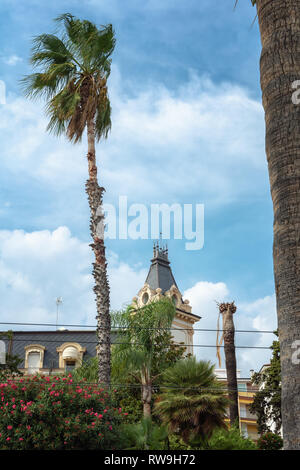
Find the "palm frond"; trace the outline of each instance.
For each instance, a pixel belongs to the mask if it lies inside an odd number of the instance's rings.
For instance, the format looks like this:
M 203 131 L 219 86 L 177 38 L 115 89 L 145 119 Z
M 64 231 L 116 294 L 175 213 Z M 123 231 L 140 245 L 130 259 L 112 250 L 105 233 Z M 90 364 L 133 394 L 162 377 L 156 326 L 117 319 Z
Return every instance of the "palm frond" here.
M 100 29 L 97 28 L 95 24 L 87 20 L 81 21 L 70 14 L 64 14 L 55 19 L 56 21 L 64 25 L 71 49 L 75 50 L 82 60 L 84 65 L 87 70 L 92 71 L 96 69 L 101 70 L 102 73 L 106 75 L 110 73 L 110 66 L 108 60 L 115 47 L 115 34 L 111 24 L 104 26 Z
M 33 38 L 32 54 L 30 61 L 33 65 L 39 65 L 53 63 L 61 63 L 69 61 L 72 61 L 73 57 L 70 51 L 64 41 L 55 35 L 51 34 L 43 34 Z
M 25 96 L 34 99 L 40 96 L 42 96 L 47 99 L 51 98 L 56 91 L 57 87 L 57 78 L 52 76 L 52 77 L 45 73 L 33 73 L 35 74 L 28 75 L 24 77 L 20 81 L 21 87 Z
M 107 137 L 111 127 L 111 109 L 106 86 L 106 80 L 109 75 L 111 62 L 110 56 L 115 46 L 114 32 L 110 24 L 99 29 L 92 23 L 86 20 L 80 20 L 69 14 L 64 14 L 56 19 L 59 25 L 64 27 L 59 36 L 55 34 L 44 34 L 34 37 L 30 61 L 33 66 L 42 69 L 38 73 L 34 73 L 25 77 L 21 80 L 21 85 L 26 96 L 33 98 L 41 97 L 47 100 L 46 110 L 50 119 L 47 129 L 56 134 L 66 133 L 69 140 L 75 143 L 81 140 L 84 131 L 89 121 L 93 122 L 95 126 L 95 138 L 99 140 Z
M 183 439 L 187 442 L 193 435 L 197 435 L 203 438 L 206 434 L 209 436 L 214 428 L 224 426 L 224 420 L 228 403 L 229 403 L 222 389 L 222 385 L 218 382 L 213 372 L 214 368 L 209 361 L 198 361 L 193 357 L 178 362 L 172 367 L 165 371 L 163 375 L 163 381 L 164 385 L 161 388 L 161 394 L 155 404 L 155 414 L 172 430 L 179 430 Z M 177 389 L 178 383 L 182 385 L 182 389 Z

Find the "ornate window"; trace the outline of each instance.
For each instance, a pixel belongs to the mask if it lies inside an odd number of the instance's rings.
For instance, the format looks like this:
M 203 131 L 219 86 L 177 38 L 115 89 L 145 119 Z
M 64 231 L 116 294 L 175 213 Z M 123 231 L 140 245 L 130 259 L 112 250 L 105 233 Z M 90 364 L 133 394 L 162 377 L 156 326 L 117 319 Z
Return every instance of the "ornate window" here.
M 45 347 L 39 344 L 30 344 L 32 345 L 25 346 L 25 369 L 27 369 L 27 373 L 30 374 L 35 374 L 39 372 L 43 367 L 44 355 Z
M 86 351 L 86 348 L 81 346 L 79 343 L 72 342 L 68 342 L 63 344 L 59 347 L 57 347 L 57 351 L 59 354 L 59 368 L 66 370 L 71 370 L 80 366 L 82 362 L 83 356 Z

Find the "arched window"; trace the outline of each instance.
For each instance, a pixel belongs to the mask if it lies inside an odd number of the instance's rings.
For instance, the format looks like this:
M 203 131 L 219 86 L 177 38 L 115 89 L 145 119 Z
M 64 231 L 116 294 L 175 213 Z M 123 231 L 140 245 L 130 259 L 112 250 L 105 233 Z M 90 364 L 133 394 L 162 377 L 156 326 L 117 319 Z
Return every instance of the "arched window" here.
M 83 356 L 87 348 L 81 346 L 79 343 L 72 342 L 68 342 L 63 344 L 56 349 L 59 354 L 59 368 L 66 371 L 71 370 L 80 366 L 82 362 Z
M 34 374 L 39 373 L 40 369 L 44 368 L 43 367 L 44 355 L 45 347 L 39 344 L 32 344 L 25 347 L 25 369 L 27 369 L 27 373 L 30 374 Z

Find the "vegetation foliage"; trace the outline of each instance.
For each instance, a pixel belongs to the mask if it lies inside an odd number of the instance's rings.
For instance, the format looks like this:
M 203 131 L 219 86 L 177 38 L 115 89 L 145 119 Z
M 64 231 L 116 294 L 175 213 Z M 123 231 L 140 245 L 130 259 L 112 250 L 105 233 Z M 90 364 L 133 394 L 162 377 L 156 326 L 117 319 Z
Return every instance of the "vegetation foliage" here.
M 194 438 L 204 441 L 210 438 L 214 429 L 225 427 L 225 423 L 226 409 L 229 403 L 223 389 L 223 385 L 217 380 L 213 371 L 215 367 L 207 361 L 196 361 L 195 357 L 191 357 L 177 362 L 174 366 L 167 369 L 163 375 L 163 385 L 161 387 L 161 393 L 155 404 L 155 413 L 168 428 L 170 432 L 177 432 L 183 439 L 187 443 Z
M 270 432 L 267 432 L 260 437 L 257 444 L 259 449 L 262 450 L 281 450 L 283 446 L 283 439 L 278 434 Z
M 115 47 L 115 41 L 114 32 L 111 24 L 99 29 L 90 21 L 78 19 L 68 13 L 60 16 L 55 20 L 59 28 L 59 34 L 42 34 L 34 38 L 30 61 L 33 67 L 40 70 L 23 78 L 21 82 L 25 93 L 29 97 L 34 98 L 41 96 L 47 100 L 46 110 L 49 118 L 48 130 L 58 135 L 65 134 L 72 141 L 77 142 L 81 139 L 88 120 L 95 117 L 95 136 L 98 141 L 102 137 L 106 137 L 111 127 L 110 111 L 111 112 L 106 83 L 110 72 L 111 61 L 110 57 Z
M 0 449 L 29 450 L 96 449 L 109 449 L 118 448 L 120 440 L 120 425 L 126 418 L 126 414 L 114 404 L 114 397 L 105 390 L 96 385 L 74 384 L 72 376 L 67 377 L 51 376 L 37 376 L 22 378 L 13 381 L 9 380 L 0 384 L 0 400 L 1 405 L 0 422 Z
M 21 365 L 22 360 L 19 356 L 10 354 L 7 352 L 5 355 L 5 362 L 4 364 L 0 364 L 0 381 L 5 381 L 8 377 L 12 378 L 15 377 L 22 376 L 22 372 L 19 369 L 20 363 Z M 13 333 L 12 331 L 9 331 L 5 332 L 1 332 L 0 335 L 0 340 L 3 341 L 7 340 L 9 341 L 12 339 Z
M 257 415 L 258 432 L 261 434 L 271 431 L 270 424 L 272 422 L 275 426 L 275 431 L 278 435 L 280 431 L 282 423 L 281 412 L 281 374 L 280 351 L 280 345 L 278 340 L 272 342 L 272 357 L 270 362 L 270 366 L 266 368 L 263 372 L 253 374 L 252 381 L 253 384 L 262 388 L 255 395 L 253 402 L 250 407 L 250 412 Z M 275 333 L 278 336 L 277 330 Z

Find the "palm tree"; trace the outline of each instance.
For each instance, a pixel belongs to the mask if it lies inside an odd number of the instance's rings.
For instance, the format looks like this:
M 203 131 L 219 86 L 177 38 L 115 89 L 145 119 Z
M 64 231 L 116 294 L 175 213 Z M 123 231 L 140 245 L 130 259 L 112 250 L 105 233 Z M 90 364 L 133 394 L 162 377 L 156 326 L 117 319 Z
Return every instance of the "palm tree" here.
M 219 428 L 226 428 L 225 420 L 228 401 L 223 391 L 222 385 L 218 382 L 214 373 L 214 366 L 208 361 L 196 361 L 195 357 L 191 357 L 178 362 L 172 367 L 165 371 L 162 378 L 164 384 L 161 388 L 162 392 L 155 404 L 155 413 L 169 429 L 172 432 L 178 432 L 186 443 L 193 438 L 200 438 L 203 442 L 210 438 L 214 429 Z
M 164 369 L 169 366 L 169 359 L 168 355 L 172 346 L 168 330 L 171 326 L 175 313 L 175 308 L 172 302 L 166 298 L 152 302 L 141 308 L 130 307 L 127 311 L 116 316 L 115 322 L 123 329 L 119 335 L 117 343 L 113 350 L 112 363 L 113 377 L 119 381 L 124 379 L 128 382 L 128 376 L 141 384 L 141 399 L 143 406 L 143 413 L 145 418 L 151 418 L 151 405 L 154 385 L 155 381 L 161 374 Z M 182 355 L 185 348 L 180 346 L 177 351 L 171 354 L 173 360 Z
M 57 135 L 65 134 L 71 142 L 76 143 L 80 141 L 86 128 L 87 129 L 88 151 L 87 155 L 88 169 L 88 179 L 86 183 L 86 189 L 90 210 L 90 229 L 93 242 L 91 246 L 94 252 L 93 274 L 95 283 L 94 290 L 96 295 L 97 315 L 97 320 L 99 372 L 99 381 L 107 384 L 110 380 L 110 313 L 109 286 L 107 276 L 107 266 L 104 242 L 104 227 L 102 205 L 103 194 L 104 188 L 98 185 L 95 145 L 101 138 L 106 138 L 111 127 L 111 110 L 107 87 L 107 80 L 110 74 L 111 56 L 115 46 L 115 39 L 112 25 L 108 25 L 99 29 L 92 23 L 86 20 L 80 20 L 69 14 L 65 14 L 56 19 L 61 29 L 61 37 L 51 34 L 43 34 L 34 38 L 30 63 L 41 71 L 26 76 L 22 81 L 26 96 L 33 98 L 41 96 L 47 100 L 46 110 L 49 117 L 49 123 L 47 129 Z
M 293 82 L 300 79 L 300 0 L 250 0 L 256 5 L 262 45 L 260 64 L 260 78 L 266 126 L 266 150 L 274 215 L 274 223 L 273 258 L 279 334 L 281 353 L 282 383 L 282 418 L 284 445 L 285 450 L 300 449 L 300 367 L 293 360 L 294 347 L 299 340 L 300 324 L 300 294 L 299 283 L 300 261 L 300 107 L 292 102 Z

